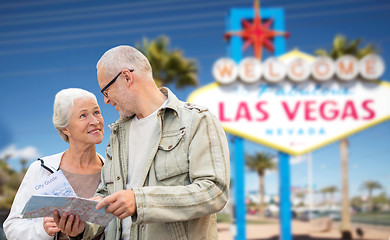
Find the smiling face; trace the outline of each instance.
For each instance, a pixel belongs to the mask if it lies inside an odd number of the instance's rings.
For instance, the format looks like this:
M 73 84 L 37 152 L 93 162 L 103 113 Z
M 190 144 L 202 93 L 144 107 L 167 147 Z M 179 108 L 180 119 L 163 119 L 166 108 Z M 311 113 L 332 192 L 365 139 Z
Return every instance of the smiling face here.
M 133 77 L 128 70 L 123 70 L 116 80 L 105 92 L 107 93 L 108 97 L 104 96 L 104 102 L 107 104 L 111 104 L 119 113 L 122 118 L 132 116 L 134 113 L 133 106 L 134 100 L 131 93 L 126 77 L 131 78 Z M 100 67 L 97 72 L 98 82 L 101 89 L 105 87 L 115 76 L 115 74 L 111 76 L 105 72 L 103 67 Z
M 83 98 L 75 100 L 73 109 L 69 119 L 69 123 L 67 127 L 61 130 L 69 137 L 69 144 L 78 144 L 89 145 L 98 144 L 102 142 L 104 134 L 104 121 L 101 115 L 100 109 L 97 103 L 94 99 L 88 98 Z

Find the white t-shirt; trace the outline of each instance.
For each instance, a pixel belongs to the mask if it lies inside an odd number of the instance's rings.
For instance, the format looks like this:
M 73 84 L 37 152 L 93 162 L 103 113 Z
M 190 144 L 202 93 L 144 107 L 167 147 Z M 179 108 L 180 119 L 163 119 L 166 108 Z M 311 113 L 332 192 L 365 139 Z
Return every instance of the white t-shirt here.
M 132 121 L 129 131 L 129 150 L 128 173 L 127 180 L 126 189 L 131 189 L 136 186 L 142 185 L 141 180 L 141 173 L 143 172 L 144 164 L 149 153 L 151 139 L 152 141 L 153 132 L 158 126 L 158 119 L 157 114 L 160 109 L 166 106 L 167 100 L 157 110 L 145 118 L 139 119 L 136 116 Z M 128 217 L 122 220 L 122 240 L 130 240 L 130 230 L 132 223 L 131 217 Z

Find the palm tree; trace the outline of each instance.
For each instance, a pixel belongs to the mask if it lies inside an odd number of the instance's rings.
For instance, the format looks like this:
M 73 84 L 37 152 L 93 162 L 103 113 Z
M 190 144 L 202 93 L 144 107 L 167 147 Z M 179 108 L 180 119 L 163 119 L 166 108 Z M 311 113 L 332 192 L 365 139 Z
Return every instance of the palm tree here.
M 381 189 L 383 188 L 381 184 L 375 181 L 365 181 L 361 186 L 361 188 L 368 191 L 368 197 L 369 207 L 372 212 L 373 209 L 373 203 L 372 194 L 375 189 Z
M 380 208 L 384 206 L 385 205 L 387 205 L 388 201 L 387 197 L 385 192 L 381 192 L 380 194 L 375 197 L 372 198 L 373 206 L 376 207 Z
M 360 48 L 359 45 L 363 39 L 360 38 L 350 41 L 343 35 L 340 34 L 335 36 L 332 48 L 329 52 L 323 49 L 319 49 L 315 51 L 315 54 L 319 56 L 328 56 L 335 59 L 347 54 L 352 55 L 360 59 L 369 54 L 377 52 L 372 44 L 367 44 L 364 48 Z M 345 138 L 340 141 L 341 162 L 342 170 L 342 214 L 341 227 L 343 239 L 352 239 L 350 223 L 350 216 L 349 209 L 350 205 L 349 200 L 348 172 L 348 140 Z
M 351 206 L 355 208 L 356 209 L 361 209 L 362 207 L 363 202 L 361 197 L 360 196 L 356 196 L 354 197 L 350 200 Z
M 338 191 L 338 190 L 337 186 L 329 186 L 327 189 L 330 194 L 331 198 L 330 198 L 332 206 L 334 203 L 334 193 Z
M 28 160 L 23 158 L 21 160 L 20 158 L 20 163 L 22 167 L 22 173 L 26 171 L 27 170 L 27 166 L 26 168 L 28 161 Z
M 329 187 L 325 187 L 320 190 L 323 195 L 323 203 L 327 203 L 325 201 L 325 197 L 329 192 L 330 196 L 330 200 L 329 203 L 333 205 L 334 203 L 334 193 L 338 191 L 338 190 L 337 186 L 327 186 Z
M 342 214 L 341 223 L 342 239 L 352 239 L 351 228 L 350 206 L 349 197 L 349 192 L 348 169 L 348 140 L 345 138 L 340 141 L 341 164 L 342 184 Z
M 255 156 L 247 155 L 246 156 L 246 165 L 258 173 L 260 180 L 260 200 L 259 209 L 260 217 L 264 219 L 265 213 L 265 208 L 264 197 L 265 193 L 264 182 L 264 177 L 266 169 L 271 170 L 276 169 L 276 165 L 274 161 L 272 160 L 274 157 L 273 155 L 266 153 L 259 152 L 254 155 Z
M 322 204 L 325 205 L 326 203 L 326 194 L 328 193 L 328 189 L 327 188 L 323 188 L 319 191 L 322 193 L 322 199 L 323 197 Z
M 6 155 L 1 158 L 0 157 L 0 162 L 2 162 L 6 165 L 4 166 L 8 166 L 8 159 L 10 159 L 11 155 L 8 154 Z
M 336 59 L 344 55 L 352 55 L 360 59 L 364 57 L 369 54 L 371 54 L 377 52 L 375 48 L 372 44 L 368 44 L 363 48 L 359 48 L 359 44 L 362 42 L 362 38 L 358 38 L 352 41 L 349 41 L 348 38 L 340 34 L 339 34 L 337 35 L 336 35 L 333 41 L 333 45 L 331 50 L 329 52 L 324 49 L 319 49 L 315 51 L 315 54 L 319 56 L 327 56 L 333 58 L 331 59 Z
M 304 206 L 304 202 L 306 194 L 304 193 L 306 192 L 299 192 L 294 195 L 300 200 L 299 206 Z
M 179 50 L 168 50 L 169 38 L 164 36 L 160 36 L 155 40 L 149 41 L 145 37 L 141 47 L 138 43 L 135 47 L 139 50 L 147 57 L 152 67 L 154 80 L 158 86 L 166 85 L 174 82 L 177 88 L 181 88 L 187 86 L 198 86 L 198 81 L 196 75 L 198 70 L 197 69 L 196 62 L 193 60 L 187 59 L 183 57 L 183 52 Z
M 9 177 L 7 173 L 1 168 L 0 169 L 0 196 L 4 194 L 4 187 L 9 180 Z

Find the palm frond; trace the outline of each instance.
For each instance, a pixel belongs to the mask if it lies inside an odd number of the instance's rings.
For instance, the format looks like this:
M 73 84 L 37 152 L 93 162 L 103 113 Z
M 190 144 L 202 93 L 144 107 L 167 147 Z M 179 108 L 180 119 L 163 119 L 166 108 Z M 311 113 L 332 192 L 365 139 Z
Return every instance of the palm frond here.
M 198 71 L 196 62 L 190 59 L 185 58 L 182 51 L 177 49 L 171 50 L 169 48 L 169 38 L 165 36 L 161 36 L 151 41 L 145 38 L 142 42 L 142 45 L 137 44 L 136 46 L 148 59 L 152 67 L 153 71 L 153 76 L 157 85 L 160 86 L 168 84 L 174 82 L 177 88 L 181 88 L 187 86 L 198 86 L 197 71 Z

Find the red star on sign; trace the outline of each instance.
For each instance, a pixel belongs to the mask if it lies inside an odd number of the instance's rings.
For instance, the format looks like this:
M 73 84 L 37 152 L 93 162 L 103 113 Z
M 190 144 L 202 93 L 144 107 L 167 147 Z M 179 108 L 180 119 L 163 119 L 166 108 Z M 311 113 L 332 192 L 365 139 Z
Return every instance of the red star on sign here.
M 255 0 L 254 5 L 255 12 L 255 16 L 252 23 L 246 20 L 242 20 L 242 24 L 244 29 L 240 31 L 232 31 L 225 34 L 224 37 L 227 41 L 233 36 L 238 36 L 242 37 L 245 43 L 242 50 L 245 50 L 253 44 L 255 57 L 260 60 L 262 55 L 262 48 L 263 46 L 272 53 L 274 52 L 274 47 L 272 41 L 275 36 L 283 36 L 287 38 L 291 34 L 283 32 L 276 31 L 269 29 L 273 21 L 273 18 L 267 21 L 262 25 L 260 14 L 260 10 L 259 1 Z

